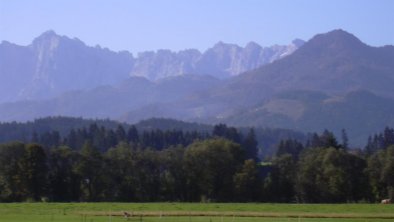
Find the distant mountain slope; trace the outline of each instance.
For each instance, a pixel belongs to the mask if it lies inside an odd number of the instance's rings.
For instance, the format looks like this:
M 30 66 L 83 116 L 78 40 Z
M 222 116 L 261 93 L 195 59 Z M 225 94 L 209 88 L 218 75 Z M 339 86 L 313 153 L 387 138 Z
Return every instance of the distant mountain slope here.
M 70 91 L 92 89 L 99 86 L 116 84 L 132 76 L 143 77 L 153 80 L 174 76 L 193 74 L 211 75 L 217 78 L 226 78 L 260 66 L 290 54 L 303 44 L 303 40 L 296 40 L 288 46 L 275 46 L 264 48 L 254 43 L 250 43 L 244 48 L 230 44 L 219 43 L 212 48 L 203 53 L 195 49 L 191 49 L 178 52 L 167 50 L 159 50 L 155 52 L 140 52 L 137 57 L 133 57 L 131 53 L 125 51 L 115 52 L 99 46 L 93 47 L 87 46 L 80 40 L 76 38 L 72 39 L 65 36 L 61 36 L 52 31 L 48 31 L 37 37 L 29 46 L 20 46 L 4 41 L 0 45 L 0 103 L 22 100 L 38 100 L 51 98 Z
M 168 103 L 187 98 L 192 95 L 202 93 L 209 89 L 214 88 L 219 84 L 219 80 L 209 76 L 197 75 L 199 76 L 185 75 L 159 80 L 161 81 L 153 82 L 141 77 L 132 77 L 118 84 L 110 86 L 101 86 L 90 90 L 69 92 L 52 99 L 37 101 L 23 101 L 0 104 L 0 121 L 26 121 L 41 117 L 52 116 L 67 116 L 91 118 L 115 118 L 120 116 L 129 110 L 133 110 L 147 105 L 161 103 Z
M 285 90 L 306 90 L 323 91 L 328 93 L 343 92 L 360 89 L 368 90 L 380 94 L 388 96 L 394 96 L 394 88 L 392 87 L 394 83 L 394 46 L 374 47 L 369 46 L 363 43 L 353 35 L 342 30 L 335 30 L 327 33 L 316 35 L 292 55 L 234 78 L 228 86 L 236 90 L 246 86 L 263 88 L 266 87 L 275 92 L 279 92 Z
M 32 58 L 34 57 L 34 53 L 27 47 L 20 46 L 7 42 L 2 42 L 0 46 L 0 103 L 6 101 L 11 101 L 16 99 L 21 92 L 21 89 L 27 86 L 31 82 L 32 78 L 32 70 L 34 66 L 34 62 Z

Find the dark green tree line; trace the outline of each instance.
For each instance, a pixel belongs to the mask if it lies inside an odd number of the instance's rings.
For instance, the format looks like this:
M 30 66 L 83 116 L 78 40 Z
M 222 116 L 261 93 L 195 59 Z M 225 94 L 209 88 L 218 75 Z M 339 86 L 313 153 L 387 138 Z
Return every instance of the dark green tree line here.
M 221 125 L 211 135 L 183 144 L 178 142 L 187 138 L 187 132 L 165 131 L 158 133 L 154 130 L 150 136 L 161 142 L 147 141 L 150 145 L 140 142 L 144 136 L 134 129 L 126 130 L 119 127 L 111 133 L 103 127 L 93 125 L 88 128 L 77 129 L 69 134 L 78 141 L 84 141 L 81 147 L 73 148 L 61 143 L 57 146 L 48 147 L 35 143 L 26 143 L 16 142 L 0 144 L 0 202 L 51 200 L 49 201 L 126 201 L 137 202 L 160 201 L 189 201 L 247 202 L 251 201 L 278 202 L 334 203 L 369 201 L 373 202 L 393 197 L 394 183 L 394 146 L 390 145 L 370 154 L 352 151 L 348 147 L 338 143 L 332 133 L 326 131 L 321 134 L 313 134 L 309 142 L 304 145 L 293 138 L 279 143 L 277 155 L 268 161 L 262 162 L 255 156 L 257 144 L 252 129 L 245 137 L 234 128 Z M 104 142 L 109 148 L 99 147 Z M 105 139 L 97 137 L 93 135 L 102 135 Z M 164 142 L 165 145 L 151 145 Z M 105 137 L 112 138 L 107 141 Z

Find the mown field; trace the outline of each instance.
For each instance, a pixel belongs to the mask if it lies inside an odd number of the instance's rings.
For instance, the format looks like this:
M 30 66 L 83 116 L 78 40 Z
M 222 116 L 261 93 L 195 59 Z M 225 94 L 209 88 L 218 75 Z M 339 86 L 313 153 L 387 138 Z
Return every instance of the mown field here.
M 248 203 L 244 204 L 234 203 L 219 204 L 215 203 L 204 204 L 194 203 L 4 203 L 0 205 L 0 222 L 72 222 L 109 222 L 124 221 L 169 222 L 243 222 L 272 221 L 276 222 L 301 221 L 309 222 L 328 221 L 363 222 L 383 222 L 394 221 L 394 204 L 390 205 L 372 204 L 258 204 Z M 130 218 L 123 218 L 123 212 L 127 212 L 132 215 Z

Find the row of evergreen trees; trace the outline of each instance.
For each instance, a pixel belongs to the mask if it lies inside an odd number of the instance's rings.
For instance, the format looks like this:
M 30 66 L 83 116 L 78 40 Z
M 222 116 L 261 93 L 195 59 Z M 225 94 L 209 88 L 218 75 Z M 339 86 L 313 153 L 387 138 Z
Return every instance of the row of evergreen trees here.
M 383 149 L 393 144 L 394 144 L 394 129 L 392 128 L 386 127 L 382 133 L 374 134 L 375 135 L 369 137 L 368 140 L 367 144 L 365 148 L 365 152 L 369 154 L 371 154 Z
M 147 131 L 139 132 L 134 125 L 126 129 L 120 124 L 116 129 L 106 128 L 103 126 L 99 126 L 96 124 L 91 124 L 90 126 L 76 129 L 71 129 L 69 133 L 62 137 L 58 131 L 51 131 L 40 134 L 34 133 L 30 142 L 42 144 L 43 146 L 48 148 L 53 147 L 57 147 L 60 145 L 65 145 L 75 150 L 81 149 L 85 142 L 88 141 L 101 152 L 105 152 L 110 148 L 116 146 L 118 143 L 123 142 L 138 144 L 144 147 L 148 147 L 160 150 L 170 146 L 179 144 L 182 145 L 187 145 L 196 140 L 208 138 L 209 134 L 196 131 L 186 132 L 179 130 L 162 130 L 156 129 Z

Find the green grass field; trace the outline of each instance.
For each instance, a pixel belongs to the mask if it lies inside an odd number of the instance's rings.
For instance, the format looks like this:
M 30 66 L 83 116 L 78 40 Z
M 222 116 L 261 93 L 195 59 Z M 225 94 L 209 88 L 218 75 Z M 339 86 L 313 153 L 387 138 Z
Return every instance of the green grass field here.
M 248 203 L 244 204 L 232 203 L 221 204 L 211 203 L 207 204 L 191 203 L 4 203 L 0 205 L 0 222 L 69 222 L 73 221 L 78 222 L 107 222 L 128 221 L 165 222 L 252 222 L 263 221 L 284 222 L 295 221 L 316 222 L 320 221 L 324 222 L 334 221 L 357 222 L 383 222 L 394 221 L 394 205 L 368 204 L 258 204 Z M 134 216 L 127 219 L 122 216 L 124 211 L 128 212 Z

